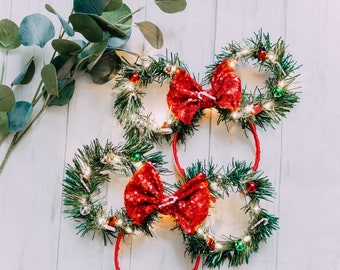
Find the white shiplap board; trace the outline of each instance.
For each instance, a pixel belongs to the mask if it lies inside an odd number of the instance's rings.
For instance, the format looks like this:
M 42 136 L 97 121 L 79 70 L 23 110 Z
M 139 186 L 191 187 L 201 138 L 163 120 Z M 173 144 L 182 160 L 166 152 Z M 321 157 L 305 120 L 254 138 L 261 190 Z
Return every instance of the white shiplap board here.
M 340 172 L 339 159 L 340 145 L 338 137 L 339 102 L 338 71 L 340 37 L 338 27 L 340 20 L 338 14 L 340 6 L 337 0 L 321 1 L 260 0 L 254 1 L 220 1 L 189 0 L 185 12 L 170 15 L 162 13 L 152 1 L 126 1 L 132 9 L 147 6 L 133 18 L 135 22 L 147 19 L 157 24 L 163 31 L 165 43 L 161 51 L 150 48 L 135 28 L 127 48 L 139 53 L 153 55 L 164 54 L 166 49 L 179 55 L 191 72 L 203 77 L 205 67 L 214 61 L 214 54 L 220 52 L 222 47 L 233 40 L 239 41 L 250 36 L 261 28 L 275 39 L 281 37 L 285 38 L 295 59 L 304 66 L 300 69 L 301 102 L 276 129 L 259 130 L 262 149 L 262 157 L 260 167 L 273 183 L 276 190 L 276 198 L 272 204 L 266 204 L 269 210 L 280 217 L 280 230 L 250 259 L 250 263 L 236 269 L 289 270 L 340 269 L 340 244 L 338 200 L 340 192 L 339 176 Z M 0 221 L 0 269 L 16 270 L 49 269 L 63 270 L 80 269 L 113 269 L 112 256 L 113 250 L 112 246 L 103 247 L 101 239 L 81 238 L 75 234 L 74 223 L 63 215 L 61 188 L 65 164 L 71 162 L 76 150 L 97 137 L 102 143 L 108 139 L 116 143 L 122 142 L 121 128 L 112 116 L 112 104 L 115 96 L 111 83 L 101 86 L 94 85 L 87 76 L 78 79 L 75 95 L 69 106 L 49 109 L 15 149 L 0 177 L 0 202 L 2 211 Z M 229 126 L 229 133 L 224 126 L 216 126 L 216 115 L 209 109 L 198 131 L 185 145 L 179 146 L 179 157 L 184 168 L 199 159 L 212 159 L 216 163 L 226 165 L 234 158 L 252 163 L 255 149 L 251 134 L 246 134 L 237 126 Z M 148 238 L 141 236 L 127 237 L 121 245 L 120 258 L 121 269 L 151 269 L 193 269 L 190 260 L 185 256 L 180 233 L 170 231 L 173 223 L 166 217 L 161 223 L 155 225 L 155 238 Z M 54 18 L 44 10 L 44 4 L 49 3 L 66 18 L 72 7 L 72 1 L 2 0 L 0 18 L 9 18 L 19 24 L 24 16 L 38 12 Z M 1 58 L 6 63 L 6 84 L 10 83 L 33 53 L 39 60 L 42 52 L 37 48 L 26 48 L 22 47 Z M 107 199 L 115 206 L 122 207 L 122 193 L 128 178 L 114 177 L 107 190 Z M 245 226 L 242 214 L 234 220 L 216 210 L 209 221 L 216 231 L 224 232 L 223 228 L 238 224 Z M 33 87 L 23 86 L 15 89 L 18 99 L 30 100 L 34 91 Z M 161 91 L 147 95 L 149 108 L 153 108 L 165 94 Z M 170 169 L 173 165 L 170 147 L 165 144 L 164 149 Z M 258 83 L 248 72 L 243 79 L 250 86 Z M 154 111 L 163 113 L 166 102 Z M 8 139 L 0 149 L 1 158 L 4 153 Z M 224 207 L 237 204 L 237 198 L 227 203 Z M 51 51 L 44 51 L 47 60 L 51 55 Z M 37 75 L 32 85 L 36 85 L 39 79 Z

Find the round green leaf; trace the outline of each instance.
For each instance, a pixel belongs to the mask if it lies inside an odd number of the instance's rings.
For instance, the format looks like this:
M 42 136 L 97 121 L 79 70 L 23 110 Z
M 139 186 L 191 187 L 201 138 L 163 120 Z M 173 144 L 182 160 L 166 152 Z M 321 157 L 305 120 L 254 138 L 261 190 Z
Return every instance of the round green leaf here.
M 157 49 L 160 49 L 163 45 L 163 36 L 161 31 L 156 25 L 151 22 L 147 21 L 143 21 L 143 22 L 136 23 L 136 24 L 146 39 L 151 45 L 153 47 Z
M 53 59 L 51 63 L 55 66 L 57 73 L 57 80 L 60 81 L 61 81 L 69 77 L 74 64 L 75 63 L 77 59 L 77 55 L 71 55 L 73 56 L 65 55 L 59 55 Z
M 0 48 L 1 48 L 7 51 L 14 49 L 20 46 L 20 41 L 18 36 L 18 32 L 19 28 L 18 27 L 15 23 L 8 19 L 4 19 L 0 21 Z
M 0 112 L 8 112 L 12 110 L 15 104 L 15 97 L 13 92 L 11 88 L 5 85 L 0 85 Z
M 77 13 L 73 13 L 75 14 L 70 15 L 69 19 L 75 31 L 81 33 L 88 41 L 93 42 L 100 42 L 103 38 L 103 32 L 94 19 L 92 19 L 89 15 L 85 14 Z
M 122 4 L 117 10 L 109 12 L 102 12 L 104 13 L 100 16 L 112 25 L 117 25 L 122 31 L 127 30 L 131 27 L 132 23 L 132 12 L 130 8 L 125 4 Z
M 107 47 L 108 41 L 109 36 L 108 33 L 105 33 L 103 40 L 100 42 L 93 44 L 91 48 L 90 48 L 88 60 L 90 64 L 88 65 L 88 69 L 90 69 L 93 67 L 104 52 Z
M 3 112 L 0 112 L 0 143 L 5 137 L 6 139 L 6 137 L 8 133 L 8 118 L 7 113 Z
M 105 11 L 111 11 L 116 10 L 120 8 L 122 4 L 122 0 L 111 0 L 105 8 L 104 12 Z
M 132 13 L 130 9 L 126 4 L 122 4 L 120 8 L 117 10 L 112 11 L 108 12 L 103 12 L 101 16 L 95 15 L 91 15 L 92 17 L 98 24 L 103 30 L 109 32 L 111 36 L 123 38 L 126 37 L 126 32 L 131 28 L 132 22 Z
M 46 10 L 53 14 L 55 14 L 58 18 L 64 30 L 69 36 L 73 36 L 74 34 L 74 30 L 72 28 L 62 16 L 55 11 L 53 7 L 48 4 L 45 4 L 45 6 Z
M 8 131 L 11 132 L 17 132 L 23 129 L 27 124 L 31 116 L 33 111 L 33 107 L 32 106 L 29 102 L 23 101 L 17 101 L 15 105 L 14 109 L 10 112 L 7 113 L 9 124 Z
M 45 9 L 51 13 L 56 15 L 57 14 L 53 7 L 51 5 L 47 4 L 45 4 Z
M 121 60 L 114 50 L 111 51 L 106 53 L 102 55 L 102 56 L 96 64 L 90 71 L 90 75 L 93 82 L 99 84 L 103 84 L 111 80 L 117 73 L 120 70 L 121 66 Z
M 27 84 L 31 81 L 34 75 L 35 71 L 35 64 L 33 60 L 34 58 L 32 57 L 24 67 L 18 76 L 15 78 L 11 84 L 12 86 L 22 84 L 22 85 Z
M 19 38 L 22 45 L 26 46 L 37 45 L 42 48 L 44 47 L 47 42 L 53 38 L 55 34 L 55 30 L 53 25 L 51 21 L 46 16 L 36 13 L 38 14 L 33 14 L 25 17 L 22 21 L 19 30 Z
M 75 12 L 84 13 L 101 15 L 105 7 L 109 4 L 109 0 L 74 0 L 73 3 L 73 8 Z
M 64 39 L 56 39 L 52 41 L 52 47 L 60 54 L 69 54 L 77 52 L 77 51 L 81 50 L 81 49 L 80 45 L 72 41 Z
M 75 88 L 75 81 L 73 80 L 68 83 L 65 86 L 66 81 L 67 80 L 63 81 L 58 83 L 59 93 L 58 97 L 55 97 L 49 104 L 49 106 L 62 106 L 67 105 L 70 101 L 73 95 Z
M 130 39 L 132 31 L 131 28 L 127 31 L 126 32 L 126 36 L 122 38 L 116 37 L 110 37 L 108 43 L 108 49 L 115 49 L 123 47 L 127 42 Z
M 56 70 L 53 64 L 48 64 L 43 67 L 41 71 L 41 77 L 43 82 L 44 82 L 47 93 L 53 96 L 58 96 L 57 74 L 56 71 Z
M 168 13 L 175 13 L 183 11 L 186 7 L 187 3 L 186 4 L 186 0 L 155 0 L 155 3 L 163 12 Z

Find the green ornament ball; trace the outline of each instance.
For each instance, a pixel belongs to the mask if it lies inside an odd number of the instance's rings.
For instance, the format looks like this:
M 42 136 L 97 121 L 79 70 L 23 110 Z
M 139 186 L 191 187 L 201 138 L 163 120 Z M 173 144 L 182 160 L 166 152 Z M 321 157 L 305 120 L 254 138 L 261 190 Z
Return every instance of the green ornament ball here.
M 138 162 L 142 160 L 142 155 L 140 153 L 136 153 L 132 155 L 131 160 L 134 162 Z
M 275 98 L 279 98 L 283 96 L 283 90 L 281 88 L 277 87 L 276 86 L 273 90 L 273 94 Z
M 241 240 L 237 240 L 239 241 L 236 241 L 234 245 L 236 250 L 239 251 L 243 251 L 245 248 L 245 243 Z

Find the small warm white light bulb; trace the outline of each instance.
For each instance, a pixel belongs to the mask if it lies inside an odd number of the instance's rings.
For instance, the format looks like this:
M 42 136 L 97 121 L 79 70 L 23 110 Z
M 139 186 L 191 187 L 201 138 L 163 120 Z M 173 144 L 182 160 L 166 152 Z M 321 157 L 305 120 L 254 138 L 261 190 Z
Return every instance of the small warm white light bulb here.
M 215 249 L 218 250 L 219 250 L 223 249 L 223 245 L 221 243 L 217 242 L 215 245 Z
M 248 55 L 250 51 L 249 48 L 245 47 L 246 48 L 241 48 L 243 49 L 239 52 L 240 56 L 244 56 Z
M 121 162 L 121 158 L 117 155 L 115 155 L 113 159 L 113 162 L 116 163 L 116 164 Z
M 146 69 L 150 67 L 151 63 L 150 61 L 146 60 L 144 60 L 143 63 L 143 67 Z
M 91 174 L 91 168 L 82 160 L 79 161 L 83 177 L 88 178 L 89 178 L 89 177 Z
M 243 241 L 246 242 L 252 241 L 251 240 L 251 236 L 247 235 L 243 237 Z
M 282 80 L 278 82 L 278 87 L 281 88 L 285 87 L 286 86 L 286 82 L 283 80 Z
M 250 104 L 250 105 L 245 106 L 244 110 L 247 114 L 251 114 L 254 110 L 254 105 Z
M 116 225 L 119 226 L 121 226 L 123 223 L 122 219 L 117 219 L 116 221 Z
M 267 56 L 268 60 L 272 62 L 276 61 L 276 55 L 270 52 L 267 54 Z
M 166 74 L 170 74 L 170 75 L 175 73 L 177 68 L 176 65 L 172 65 L 171 63 L 166 63 L 164 68 L 164 72 L 168 73 Z
M 134 84 L 133 84 L 129 82 L 127 82 L 125 86 L 126 89 L 130 91 L 132 91 L 134 88 Z
M 236 67 L 238 63 L 237 59 L 232 59 L 232 61 L 231 59 L 229 63 L 230 67 L 235 68 Z
M 272 101 L 269 101 L 265 102 L 262 106 L 265 110 L 269 111 L 273 110 L 274 106 L 274 102 Z
M 173 123 L 173 119 L 169 118 L 166 120 L 166 121 L 168 125 L 171 125 Z
M 260 205 L 256 205 L 253 207 L 253 211 L 256 213 L 259 213 L 261 209 L 259 206 Z
M 106 224 L 106 218 L 104 217 L 99 217 L 98 219 L 98 223 L 103 226 L 104 225 Z
M 131 234 L 132 233 L 132 229 L 129 227 L 128 227 L 125 229 L 126 233 Z
M 143 164 L 143 162 L 141 161 L 137 161 L 139 162 L 135 162 L 134 164 L 137 169 L 141 168 Z
M 238 111 L 236 111 L 232 113 L 231 116 L 234 120 L 238 120 L 241 116 L 241 113 Z
M 197 231 L 198 234 L 203 235 L 204 233 L 203 229 L 202 228 L 198 228 Z

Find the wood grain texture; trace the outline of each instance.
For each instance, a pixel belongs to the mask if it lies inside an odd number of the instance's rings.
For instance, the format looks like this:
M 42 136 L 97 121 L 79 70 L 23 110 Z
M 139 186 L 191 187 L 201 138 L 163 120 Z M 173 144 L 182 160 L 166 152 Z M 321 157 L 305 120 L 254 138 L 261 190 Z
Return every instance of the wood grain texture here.
M 340 190 L 340 170 L 339 161 L 340 146 L 338 122 L 340 117 L 339 103 L 340 95 L 338 79 L 340 56 L 337 52 L 340 42 L 338 13 L 340 5 L 336 0 L 323 1 L 261 0 L 252 1 L 204 0 L 188 1 L 187 9 L 183 12 L 171 15 L 162 13 L 152 0 L 138 1 L 127 1 L 132 10 L 145 6 L 134 18 L 135 22 L 146 20 L 152 21 L 160 27 L 164 36 L 164 48 L 158 51 L 152 48 L 135 27 L 127 48 L 143 55 L 165 54 L 166 50 L 178 54 L 188 66 L 191 73 L 203 78 L 206 66 L 213 63 L 215 54 L 221 52 L 221 48 L 231 41 L 240 41 L 251 36 L 260 29 L 271 34 L 273 40 L 283 36 L 289 45 L 288 50 L 302 66 L 300 70 L 301 101 L 275 129 L 258 130 L 262 148 L 260 167 L 272 182 L 276 191 L 276 197 L 272 203 L 265 203 L 266 208 L 280 218 L 280 228 L 259 251 L 251 256 L 249 264 L 234 269 L 250 270 L 340 270 L 340 215 L 337 207 Z M 0 228 L 0 269 L 15 270 L 30 270 L 113 269 L 113 245 L 104 246 L 101 238 L 81 237 L 76 234 L 75 223 L 63 214 L 62 197 L 62 183 L 66 164 L 71 162 L 77 149 L 97 138 L 103 143 L 109 139 L 115 144 L 122 142 L 122 128 L 113 117 L 112 108 L 115 96 L 112 82 L 100 86 L 93 84 L 88 76 L 82 76 L 77 82 L 75 96 L 68 106 L 48 109 L 15 149 L 0 177 L 0 203 L 1 207 Z M 210 160 L 221 165 L 228 165 L 232 159 L 253 162 L 255 151 L 252 135 L 236 125 L 216 125 L 216 112 L 206 109 L 206 116 L 201 120 L 199 130 L 183 145 L 179 145 L 179 155 L 182 166 L 186 167 L 197 160 Z M 122 270 L 146 269 L 151 270 L 192 269 L 193 265 L 185 254 L 180 232 L 170 230 L 174 224 L 167 216 L 154 226 L 154 238 L 149 238 L 139 235 L 123 238 L 119 259 Z M 217 235 L 236 233 L 247 226 L 247 220 L 237 208 L 241 205 L 239 196 L 235 195 L 218 203 L 208 220 Z M 44 8 L 46 2 L 41 0 L 3 0 L 1 4 L 0 19 L 9 18 L 19 25 L 24 16 L 34 13 L 42 13 L 58 23 Z M 36 47 L 21 47 L 10 52 L 8 56 L 0 55 L 0 61 L 5 61 L 5 83 L 9 85 L 32 54 L 41 62 L 41 50 Z M 129 178 L 112 176 L 112 181 L 105 188 L 108 205 L 118 208 L 123 206 L 123 190 Z M 166 87 L 161 89 L 153 85 L 145 98 L 146 109 L 156 114 L 164 114 L 166 107 L 165 99 Z M 15 88 L 17 99 L 30 100 L 39 81 L 37 73 L 30 86 L 19 86 Z M 54 0 L 47 2 L 66 18 L 72 9 L 72 0 Z M 251 72 L 244 72 L 241 79 L 251 88 L 262 81 L 261 77 L 254 77 Z M 159 149 L 164 150 L 169 168 L 173 168 L 170 146 L 165 143 Z M 0 157 L 3 157 L 8 140 L 0 148 Z M 44 50 L 44 57 L 48 60 L 53 52 Z M 175 177 L 169 176 L 166 180 L 173 183 Z M 226 264 L 220 269 L 228 269 Z

